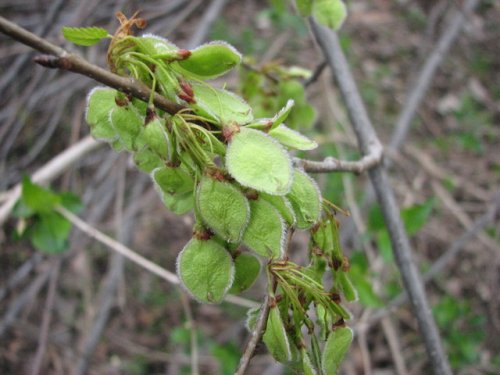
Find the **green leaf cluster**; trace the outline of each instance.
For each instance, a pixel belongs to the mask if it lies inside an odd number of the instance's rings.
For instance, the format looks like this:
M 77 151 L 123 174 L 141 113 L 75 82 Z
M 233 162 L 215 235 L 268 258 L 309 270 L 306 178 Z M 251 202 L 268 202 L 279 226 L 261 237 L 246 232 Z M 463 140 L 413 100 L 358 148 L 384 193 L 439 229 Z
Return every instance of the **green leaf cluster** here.
M 13 214 L 19 219 L 21 224 L 17 226 L 23 229 L 16 234 L 21 237 L 29 238 L 35 248 L 40 251 L 49 254 L 57 254 L 63 252 L 68 249 L 68 239 L 72 226 L 68 220 L 53 210 L 58 204 L 73 212 L 79 212 L 82 208 L 81 202 L 77 196 L 70 193 L 57 193 L 33 183 L 28 177 L 24 177 L 22 183 L 22 193 L 20 201 L 16 204 Z

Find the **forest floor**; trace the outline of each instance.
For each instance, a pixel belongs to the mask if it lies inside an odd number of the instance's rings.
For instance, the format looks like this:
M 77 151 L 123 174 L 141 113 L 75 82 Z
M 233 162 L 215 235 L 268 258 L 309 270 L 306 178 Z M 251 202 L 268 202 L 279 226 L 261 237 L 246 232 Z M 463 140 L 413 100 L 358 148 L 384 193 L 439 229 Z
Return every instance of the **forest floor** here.
M 467 16 L 462 30 L 433 79 L 412 123 L 411 131 L 401 144 L 386 150 L 386 160 L 391 163 L 390 176 L 420 271 L 426 275 L 426 290 L 455 374 L 500 374 L 500 214 L 500 42 L 500 3 L 482 0 L 473 15 Z M 67 251 L 58 256 L 37 252 L 28 239 L 20 239 L 15 235 L 26 222 L 11 216 L 0 231 L 0 374 L 190 374 L 190 334 L 197 332 L 201 374 L 233 374 L 246 339 L 245 308 L 229 304 L 205 305 L 186 300 L 179 288 L 127 261 L 74 228 Z M 324 60 L 303 19 L 295 14 L 288 1 L 121 0 L 55 1 L 20 0 L 0 3 L 1 14 L 29 30 L 78 53 L 97 65 L 105 66 L 105 44 L 87 48 L 73 47 L 61 37 L 61 26 L 101 26 L 113 31 L 118 25 L 114 13 L 119 10 L 129 15 L 139 9 L 148 23 L 146 31 L 167 37 L 181 47 L 191 46 L 207 22 L 208 10 L 214 2 L 224 5 L 208 31 L 199 35 L 203 41 L 221 39 L 233 44 L 258 69 L 279 64 L 317 70 Z M 415 320 L 407 301 L 389 309 L 403 290 L 380 212 L 373 200 L 367 175 L 337 173 L 315 176 L 325 197 L 352 214 L 342 219 L 341 241 L 351 261 L 353 283 L 359 288 L 360 300 L 349 305 L 354 317 L 349 323 L 357 334 L 342 371 L 346 374 L 429 374 L 429 366 Z M 349 16 L 339 35 L 373 124 L 385 146 L 390 144 L 409 92 L 418 83 L 420 71 L 448 29 L 450 19 L 465 1 L 453 0 L 349 0 Z M 0 206 L 8 199 L 10 188 L 90 133 L 84 119 L 86 92 L 96 84 L 87 77 L 43 68 L 33 63 L 34 51 L 0 34 Z M 80 196 L 85 206 L 79 217 L 158 264 L 174 273 L 176 256 L 191 236 L 192 215 L 176 216 L 165 209 L 146 175 L 138 171 L 125 153 L 117 154 L 104 144 L 80 159 L 50 184 L 55 191 L 70 191 Z M 304 131 L 321 145 L 306 157 L 319 160 L 328 155 L 355 160 L 360 154 L 338 89 L 327 68 L 307 88 L 307 99 L 316 109 L 315 125 Z M 290 373 L 270 356 L 262 344 L 253 358 L 249 373 L 266 375 Z M 306 261 L 306 233 L 297 234 L 291 254 L 296 261 Z M 243 295 L 254 301 L 262 300 L 265 283 L 264 277 Z M 238 90 L 239 76 L 237 72 L 216 82 Z M 186 311 L 192 312 L 193 321 L 186 320 Z

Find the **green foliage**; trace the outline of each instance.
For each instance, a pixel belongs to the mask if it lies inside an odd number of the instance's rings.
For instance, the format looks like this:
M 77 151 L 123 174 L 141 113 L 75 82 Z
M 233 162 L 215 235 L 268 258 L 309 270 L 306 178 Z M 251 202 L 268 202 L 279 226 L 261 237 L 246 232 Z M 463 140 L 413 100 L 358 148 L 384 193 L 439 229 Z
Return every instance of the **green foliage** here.
M 317 22 L 334 30 L 338 30 L 342 25 L 347 15 L 347 10 L 345 5 L 342 0 L 314 0 L 312 7 L 312 14 L 314 18 Z
M 29 238 L 34 247 L 38 250 L 48 254 L 57 254 L 63 252 L 68 249 L 68 239 L 72 227 L 70 222 L 65 218 L 54 210 L 58 204 L 73 212 L 77 213 L 83 208 L 78 197 L 70 193 L 56 193 L 31 182 L 28 177 L 24 177 L 22 183 L 22 192 L 21 199 L 16 205 L 13 212 L 14 216 L 30 223 L 24 232 L 17 234 Z
M 325 345 L 322 360 L 322 369 L 325 374 L 337 374 L 341 363 L 350 346 L 353 339 L 353 333 L 351 329 L 347 327 L 341 327 L 334 330 L 330 335 Z
M 91 46 L 98 43 L 103 39 L 109 37 L 108 31 L 102 28 L 94 27 L 82 27 L 78 28 L 72 27 L 63 27 L 62 29 L 64 37 L 69 41 L 75 44 L 83 46 Z
M 234 260 L 235 272 L 233 284 L 229 292 L 238 294 L 247 289 L 251 287 L 256 280 L 259 275 L 261 267 L 259 260 L 251 254 L 245 253 L 241 253 L 236 256 Z

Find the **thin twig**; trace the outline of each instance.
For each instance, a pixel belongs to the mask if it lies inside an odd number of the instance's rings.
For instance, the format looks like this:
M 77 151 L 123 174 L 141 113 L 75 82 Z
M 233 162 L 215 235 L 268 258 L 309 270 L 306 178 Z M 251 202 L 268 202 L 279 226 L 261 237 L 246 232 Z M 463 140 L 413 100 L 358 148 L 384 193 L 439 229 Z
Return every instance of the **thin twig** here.
M 152 273 L 172 284 L 178 285 L 181 283 L 175 274 L 161 267 L 138 254 L 126 246 L 106 235 L 85 222 L 75 215 L 63 207 L 59 206 L 55 209 L 68 220 L 73 223 L 76 227 L 89 236 L 104 244 L 112 250 L 117 252 L 126 258 Z M 228 295 L 224 298 L 226 302 L 248 308 L 252 308 L 260 306 L 258 303 L 238 296 Z
M 32 181 L 43 185 L 51 181 L 60 175 L 74 163 L 78 161 L 83 157 L 98 148 L 102 143 L 96 141 L 92 137 L 88 136 L 59 154 L 52 159 L 32 175 Z M 14 206 L 21 194 L 21 184 L 18 184 L 9 191 L 9 197 L 0 207 L 0 225 L 1 227 L 11 212 Z
M 448 363 L 435 322 L 431 314 L 424 288 L 417 268 L 412 259 L 410 243 L 404 228 L 396 202 L 393 190 L 390 184 L 384 166 L 380 164 L 369 171 L 370 178 L 380 204 L 388 230 L 396 261 L 402 277 L 404 285 L 410 297 L 414 314 L 417 319 L 433 372 L 437 375 L 451 375 L 451 370 Z M 311 18 L 310 22 L 312 30 L 320 46 L 339 85 L 340 90 L 344 98 L 359 145 L 364 155 L 369 154 L 372 147 L 380 142 L 370 121 L 336 34 L 330 30 L 317 24 Z
M 200 375 L 199 366 L 198 344 L 197 337 L 196 328 L 190 304 L 186 294 L 183 290 L 179 290 L 181 302 L 186 320 L 186 328 L 190 330 L 190 336 L 191 362 L 190 360 L 191 368 L 191 375 Z
M 62 258 L 60 257 L 54 259 L 54 263 L 50 272 L 50 278 L 46 301 L 43 314 L 39 338 L 38 346 L 32 368 L 31 375 L 37 375 L 41 372 L 43 361 L 46 351 L 50 325 L 53 313 L 57 288 L 57 282 L 59 277 Z
M 32 33 L 0 16 L 0 31 L 9 36 L 43 53 L 47 54 L 35 58 L 35 62 L 47 68 L 54 68 L 71 71 L 91 78 L 106 85 L 138 98 L 147 102 L 152 94 L 151 90 L 144 84 L 131 78 L 119 76 L 89 62 L 77 55 L 71 54 L 65 50 Z M 170 101 L 157 93 L 153 93 L 153 101 L 156 107 L 164 110 L 169 113 L 174 114 L 185 107 L 181 105 Z

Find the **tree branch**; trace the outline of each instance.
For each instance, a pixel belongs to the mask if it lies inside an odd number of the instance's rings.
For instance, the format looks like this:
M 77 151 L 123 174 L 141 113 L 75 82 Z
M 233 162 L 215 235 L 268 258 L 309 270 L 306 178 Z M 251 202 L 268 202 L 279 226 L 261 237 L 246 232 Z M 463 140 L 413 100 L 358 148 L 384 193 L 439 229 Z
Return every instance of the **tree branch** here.
M 47 55 L 44 55 L 35 57 L 35 62 L 47 68 L 55 68 L 66 70 L 86 76 L 113 88 L 147 102 L 151 96 L 152 92 L 147 86 L 138 81 L 128 77 L 123 77 L 112 73 L 98 66 L 92 64 L 76 54 L 71 54 L 65 50 L 45 40 L 0 16 L 0 32 L 1 32 Z M 170 101 L 157 93 L 154 93 L 153 100 L 155 106 L 171 114 L 175 114 L 180 110 L 184 108 L 184 106 Z
M 405 231 L 396 202 L 393 190 L 389 182 L 384 166 L 380 163 L 368 172 L 379 202 L 388 230 L 395 258 L 402 277 L 405 288 L 410 298 L 414 314 L 417 319 L 431 365 L 433 373 L 437 375 L 452 375 L 440 338 L 435 322 L 430 311 L 423 284 L 417 268 L 413 262 L 409 240 Z M 336 34 L 330 30 L 317 24 L 311 18 L 310 25 L 320 47 L 324 54 L 333 73 L 336 78 L 347 108 L 360 148 L 364 155 L 369 154 L 371 149 L 380 142 L 370 121 Z
M 344 172 L 351 172 L 359 174 L 371 169 L 381 163 L 383 158 L 383 149 L 380 143 L 373 143 L 371 146 L 370 152 L 357 161 L 349 161 L 339 160 L 330 156 L 321 161 L 315 161 L 304 159 L 294 158 L 294 164 L 308 172 L 317 173 Z

